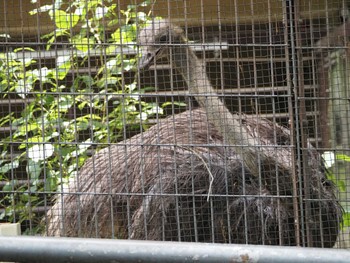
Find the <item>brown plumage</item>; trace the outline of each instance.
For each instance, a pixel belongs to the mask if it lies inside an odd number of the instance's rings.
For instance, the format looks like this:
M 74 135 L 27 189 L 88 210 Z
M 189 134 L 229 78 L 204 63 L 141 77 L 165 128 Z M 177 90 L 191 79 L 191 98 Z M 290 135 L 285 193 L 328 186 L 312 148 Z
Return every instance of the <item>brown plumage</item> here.
M 264 119 L 242 115 L 231 114 L 216 96 L 208 96 L 214 93 L 205 72 L 205 66 L 195 56 L 192 50 L 187 46 L 181 29 L 172 25 L 166 19 L 154 22 L 142 31 L 139 38 L 143 51 L 141 66 L 147 65 L 157 56 L 167 56 L 172 64 L 184 77 L 192 94 L 203 108 L 168 117 L 146 131 L 127 140 L 101 150 L 87 161 L 63 194 L 57 195 L 55 205 L 47 212 L 46 225 L 46 234 L 50 236 L 68 236 L 162 240 L 285 245 L 297 245 L 292 195 L 292 150 L 289 130 Z M 341 210 L 333 192 L 334 186 L 326 177 L 322 162 L 316 150 L 310 145 L 308 150 L 309 170 L 308 204 L 311 209 L 307 218 L 312 240 L 308 245 L 332 247 L 338 234 Z

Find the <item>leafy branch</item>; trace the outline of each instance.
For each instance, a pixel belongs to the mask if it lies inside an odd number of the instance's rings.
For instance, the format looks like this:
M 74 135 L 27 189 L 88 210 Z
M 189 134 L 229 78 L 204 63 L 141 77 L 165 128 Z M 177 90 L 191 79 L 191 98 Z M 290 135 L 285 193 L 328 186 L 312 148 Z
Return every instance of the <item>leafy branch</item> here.
M 346 181 L 338 177 L 336 174 L 339 174 L 339 167 L 341 163 L 350 163 L 350 156 L 343 154 L 335 154 L 332 152 L 327 152 L 323 153 L 322 157 L 324 159 L 327 170 L 327 177 L 335 183 L 338 189 L 341 194 L 343 193 L 346 194 L 347 192 Z M 343 206 L 344 210 L 343 219 L 343 227 L 350 227 L 350 212 L 348 208 Z
M 43 5 L 31 11 L 30 15 L 48 14 L 54 27 L 52 32 L 41 37 L 46 43 L 46 51 L 57 50 L 59 46 L 64 46 L 64 50 L 55 59 L 54 66 L 44 65 L 35 59 L 36 50 L 29 47 L 22 47 L 6 53 L 0 53 L 0 85 L 1 99 L 12 98 L 22 99 L 25 106 L 20 116 L 11 113 L 0 119 L 0 127 L 8 126 L 12 128 L 10 135 L 1 141 L 0 180 L 5 183 L 2 188 L 3 195 L 0 200 L 0 220 L 6 220 L 10 222 L 21 222 L 27 220 L 39 223 L 40 217 L 35 209 L 47 203 L 46 195 L 60 190 L 60 186 L 76 175 L 77 171 L 89 156 L 89 151 L 105 147 L 107 143 L 116 142 L 121 139 L 125 128 L 134 129 L 147 128 L 147 122 L 154 113 L 162 114 L 162 108 L 156 104 L 144 101 L 140 97 L 145 90 L 140 89 L 136 78 L 126 81 L 124 74 L 135 70 L 136 58 L 129 53 L 137 53 L 135 44 L 137 24 L 145 23 L 150 15 L 140 11 L 150 5 L 152 1 L 146 1 L 138 5 L 129 5 L 126 10 L 118 10 L 118 6 L 110 0 L 73 1 L 57 0 L 51 5 Z M 21 180 L 17 174 L 25 166 L 25 175 Z M 36 232 L 34 227 L 27 231 Z M 83 72 L 82 68 L 89 69 Z

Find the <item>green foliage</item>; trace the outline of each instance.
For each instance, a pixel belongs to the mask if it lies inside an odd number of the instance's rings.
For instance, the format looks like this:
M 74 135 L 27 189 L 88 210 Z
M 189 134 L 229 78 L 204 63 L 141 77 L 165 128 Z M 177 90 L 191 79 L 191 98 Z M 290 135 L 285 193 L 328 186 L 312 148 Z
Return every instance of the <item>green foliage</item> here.
M 33 15 L 39 13 L 48 13 L 56 30 L 43 36 L 47 50 L 56 49 L 55 45 L 63 40 L 67 48 L 67 52 L 57 57 L 53 68 L 42 66 L 29 54 L 36 51 L 30 48 L 20 48 L 8 53 L 0 53 L 0 90 L 2 99 L 10 96 L 22 99 L 26 106 L 19 117 L 12 113 L 0 119 L 0 126 L 8 125 L 14 128 L 13 132 L 1 142 L 0 180 L 7 182 L 1 191 L 6 195 L 0 200 L 0 207 L 6 207 L 0 215 L 0 219 L 15 222 L 29 220 L 34 222 L 39 220 L 34 208 L 47 202 L 43 194 L 59 191 L 60 185 L 72 178 L 88 157 L 88 150 L 94 145 L 101 149 L 111 142 L 117 142 L 122 134 L 124 127 L 140 129 L 140 121 L 145 126 L 149 117 L 155 113 L 161 114 L 163 110 L 155 104 L 142 101 L 140 95 L 143 91 L 139 89 L 136 80 L 126 84 L 121 74 L 135 68 L 135 59 L 120 52 L 122 47 L 130 50 L 135 49 L 136 25 L 136 17 L 138 23 L 145 23 L 149 15 L 136 11 L 149 5 L 149 0 L 139 5 L 130 5 L 127 9 L 119 12 L 116 4 L 109 0 L 74 1 L 70 0 L 57 0 L 51 5 L 45 5 L 30 12 Z M 80 73 L 79 68 L 89 66 L 90 56 L 96 54 L 97 67 L 96 74 Z M 24 165 L 27 178 L 25 183 L 20 183 L 15 176 L 16 170 Z M 68 80 L 71 72 L 75 72 L 73 81 Z
M 337 186 L 341 196 L 343 193 L 346 197 L 347 195 L 347 190 L 346 179 L 348 178 L 341 179 L 339 176 L 335 175 L 341 173 L 342 167 L 341 163 L 349 163 L 350 161 L 350 156 L 343 154 L 335 154 L 332 152 L 325 152 L 323 155 L 327 169 L 327 173 L 328 179 L 332 180 L 336 185 Z M 343 227 L 350 227 L 350 211 L 347 207 L 346 204 L 343 204 L 344 213 L 343 216 Z

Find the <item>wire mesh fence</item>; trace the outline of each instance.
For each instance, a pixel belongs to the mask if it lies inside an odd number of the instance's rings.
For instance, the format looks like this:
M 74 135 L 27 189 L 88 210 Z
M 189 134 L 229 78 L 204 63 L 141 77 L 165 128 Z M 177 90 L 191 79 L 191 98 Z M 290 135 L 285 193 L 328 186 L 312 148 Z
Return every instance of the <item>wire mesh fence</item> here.
M 190 1 L 159 0 L 155 1 L 78 1 L 0 1 L 3 16 L 0 20 L 0 78 L 1 100 L 0 130 L 1 146 L 0 175 L 0 222 L 20 223 L 23 234 L 68 237 L 82 237 L 292 246 L 349 248 L 348 173 L 350 168 L 348 107 L 349 67 L 348 41 L 350 33 L 347 1 L 239 1 L 212 0 Z

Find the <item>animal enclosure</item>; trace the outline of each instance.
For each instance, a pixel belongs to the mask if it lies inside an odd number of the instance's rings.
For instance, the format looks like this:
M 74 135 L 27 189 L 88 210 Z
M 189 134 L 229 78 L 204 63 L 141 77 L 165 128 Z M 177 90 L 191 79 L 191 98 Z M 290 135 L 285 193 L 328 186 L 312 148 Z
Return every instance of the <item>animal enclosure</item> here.
M 195 1 L 153 0 L 45 1 L 1 0 L 0 37 L 0 137 L 1 141 L 0 178 L 0 219 L 2 223 L 20 223 L 22 234 L 63 237 L 101 238 L 314 247 L 331 248 L 350 248 L 349 218 L 350 124 L 349 118 L 350 58 L 349 45 L 350 29 L 348 1 L 206 0 Z

